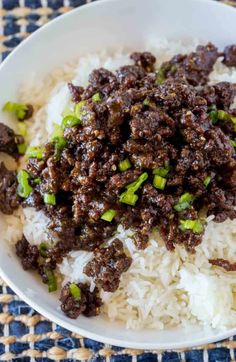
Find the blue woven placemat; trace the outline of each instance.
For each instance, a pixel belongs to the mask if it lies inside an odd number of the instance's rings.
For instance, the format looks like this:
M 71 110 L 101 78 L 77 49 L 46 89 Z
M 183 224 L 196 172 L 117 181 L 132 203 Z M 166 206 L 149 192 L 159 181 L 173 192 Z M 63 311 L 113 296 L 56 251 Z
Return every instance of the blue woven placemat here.
M 11 289 L 0 280 L 0 361 L 43 362 L 61 361 L 66 362 L 82 361 L 93 362 L 232 362 L 236 362 L 236 336 L 218 343 L 208 345 L 185 351 L 165 351 L 167 352 L 133 350 L 120 347 L 115 347 L 88 339 L 70 332 L 61 327 L 56 325 L 37 313 L 29 306 L 17 297 Z M 28 35 L 50 20 L 74 8 L 89 2 L 85 0 L 0 0 L 0 55 L 2 60 Z M 236 6 L 236 0 L 232 1 L 223 1 L 228 4 Z

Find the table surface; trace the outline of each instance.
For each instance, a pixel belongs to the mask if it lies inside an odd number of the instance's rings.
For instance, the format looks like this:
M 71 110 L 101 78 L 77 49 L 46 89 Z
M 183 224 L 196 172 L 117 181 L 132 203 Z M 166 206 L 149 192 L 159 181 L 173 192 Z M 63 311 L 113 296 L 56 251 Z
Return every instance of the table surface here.
M 205 362 L 236 362 L 236 336 L 224 341 L 203 346 L 191 350 L 173 351 L 143 351 L 111 346 L 85 338 L 70 332 L 46 319 L 17 297 L 11 289 L 0 279 L 0 361 L 43 362 L 59 361 L 70 362 L 76 361 L 99 362 Z M 5 59 L 12 49 L 18 45 L 24 38 L 52 19 L 74 8 L 89 2 L 85 0 L 0 0 L 0 50 L 1 60 Z M 222 2 L 236 6 L 236 0 Z

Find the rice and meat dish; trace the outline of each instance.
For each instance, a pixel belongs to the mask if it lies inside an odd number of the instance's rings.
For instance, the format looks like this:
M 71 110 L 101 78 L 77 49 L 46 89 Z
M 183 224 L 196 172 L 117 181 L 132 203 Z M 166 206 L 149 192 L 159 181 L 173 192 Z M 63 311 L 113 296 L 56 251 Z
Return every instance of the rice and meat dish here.
M 18 133 L 0 122 L 0 151 L 14 157 L 18 164 L 18 170 L 10 170 L 1 162 L 0 209 L 8 229 L 14 216 L 22 226 L 20 235 L 15 241 L 15 249 L 24 269 L 38 273 L 50 292 L 54 292 L 62 284 L 59 298 L 62 311 L 70 318 L 77 318 L 81 313 L 89 317 L 103 313 L 114 319 L 126 320 L 127 326 L 133 328 L 145 326 L 157 328 L 189 322 L 212 324 L 214 326 L 234 325 L 236 321 L 235 242 L 236 226 L 236 109 L 233 105 L 236 94 L 236 46 L 228 46 L 221 53 L 211 42 L 185 54 L 174 55 L 157 66 L 158 52 L 135 52 L 130 55 L 130 60 L 114 71 L 101 67 L 92 70 L 86 83 L 71 81 L 55 93 L 61 94 L 62 113 L 54 125 L 49 125 L 50 135 L 28 145 L 35 138 L 33 131 L 42 108 L 35 106 L 33 98 L 24 104 L 8 102 L 2 110 L 14 114 L 18 120 Z M 222 72 L 220 81 L 211 81 L 212 74 L 219 68 Z M 48 116 L 55 105 L 53 101 L 47 105 Z M 201 305 L 207 293 L 210 307 Z M 48 125 L 40 124 L 44 132 Z

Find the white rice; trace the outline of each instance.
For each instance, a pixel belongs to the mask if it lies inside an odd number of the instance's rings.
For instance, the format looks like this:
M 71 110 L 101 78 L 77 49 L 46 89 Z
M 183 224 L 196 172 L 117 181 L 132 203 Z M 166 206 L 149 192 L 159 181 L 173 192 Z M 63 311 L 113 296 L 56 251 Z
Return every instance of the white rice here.
M 215 224 L 210 216 L 202 244 L 198 246 L 194 255 L 190 255 L 184 248 L 178 246 L 174 252 L 168 252 L 158 233 L 151 235 L 148 247 L 142 251 L 136 249 L 133 243 L 131 230 L 126 231 L 119 225 L 116 236 L 124 243 L 127 254 L 132 256 L 133 262 L 129 270 L 122 275 L 119 289 L 114 293 L 100 292 L 104 303 L 103 314 L 111 320 L 122 320 L 128 328 L 150 328 L 161 329 L 173 326 L 186 326 L 192 323 L 216 327 L 225 328 L 236 325 L 236 280 L 234 271 L 229 273 L 220 268 L 214 267 L 207 261 L 211 258 L 225 258 L 236 263 L 236 221 L 226 221 L 221 224 Z M 46 140 L 52 131 L 55 123 L 61 123 L 61 113 L 69 103 L 70 96 L 66 84 L 69 79 L 78 85 L 86 85 L 89 73 L 95 68 L 104 67 L 113 70 L 124 64 L 130 63 L 129 56 L 120 51 L 111 56 L 105 53 L 89 55 L 72 64 L 67 65 L 62 69 L 57 70 L 45 80 L 40 81 L 33 78 L 24 88 L 20 96 L 20 101 L 33 104 L 37 111 L 33 125 L 28 121 L 29 129 L 28 141 L 34 144 L 39 144 Z M 11 216 L 1 215 L 0 222 L 0 238 L 14 244 L 20 237 L 23 231 L 30 243 L 37 244 L 43 241 L 51 242 L 47 230 L 48 218 L 40 211 L 36 211 L 32 208 L 19 209 Z M 64 283 L 69 282 L 90 282 L 92 291 L 94 287 L 92 280 L 83 273 L 83 267 L 92 258 L 92 253 L 81 251 L 72 251 L 63 261 L 59 268 Z M 198 43 L 194 41 L 190 44 L 151 39 L 145 48 L 156 54 L 158 65 L 175 54 L 180 52 L 184 53 L 193 50 Z M 218 61 L 210 78 L 211 83 L 224 80 L 236 83 L 236 69 L 229 69 Z M 7 161 L 8 167 L 15 168 L 14 162 L 8 156 Z M 0 153 L 0 161 L 4 157 Z

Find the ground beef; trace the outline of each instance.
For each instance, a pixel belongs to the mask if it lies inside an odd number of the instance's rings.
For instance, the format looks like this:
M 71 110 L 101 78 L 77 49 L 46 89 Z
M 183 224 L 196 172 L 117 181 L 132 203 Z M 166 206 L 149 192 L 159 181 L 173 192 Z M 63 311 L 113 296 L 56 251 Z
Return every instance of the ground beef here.
M 227 271 L 229 272 L 236 271 L 236 263 L 231 263 L 227 260 L 223 259 L 210 259 L 209 261 L 212 265 L 221 267 Z
M 215 215 L 215 223 L 235 218 L 236 195 L 236 167 L 235 128 L 236 110 L 232 106 L 236 91 L 235 85 L 228 82 L 222 82 L 212 85 L 207 84 L 209 76 L 218 57 L 222 56 L 214 45 L 210 43 L 188 54 L 178 54 L 155 70 L 155 57 L 149 52 L 135 52 L 130 56 L 134 63 L 122 66 L 114 72 L 101 68 L 90 73 L 88 86 L 84 88 L 68 83 L 71 99 L 79 115 L 79 123 L 63 130 L 64 145 L 59 151 L 57 141 L 48 142 L 45 146 L 42 159 L 29 159 L 27 166 L 30 184 L 33 190 L 21 205 L 34 207 L 46 213 L 50 220 L 48 227 L 49 235 L 55 246 L 47 249 L 46 257 L 38 256 L 38 249 L 29 245 L 26 240 L 18 242 L 18 253 L 26 269 L 36 269 L 44 282 L 48 283 L 46 270 L 54 271 L 68 253 L 74 250 L 86 250 L 94 253 L 92 260 L 85 266 L 84 272 L 93 279 L 98 289 L 113 292 L 118 288 L 122 273 L 128 270 L 132 259 L 125 253 L 121 240 L 108 241 L 114 236 L 119 223 L 126 229 L 133 228 L 133 241 L 138 248 L 146 249 L 150 234 L 157 227 L 168 250 L 174 250 L 176 245 L 182 245 L 189 252 L 193 253 L 202 240 L 208 215 Z M 68 316 L 75 318 L 81 313 L 89 316 L 98 313 L 101 303 L 97 291 L 90 293 L 87 286 L 80 285 L 82 296 L 79 301 L 73 298 L 68 285 L 63 288 L 61 297 L 62 309 Z M 224 64 L 234 66 L 234 45 L 224 50 Z M 45 193 L 52 194 L 54 202 L 48 205 L 45 201 Z M 15 136 L 10 132 L 11 141 Z
M 17 187 L 18 185 L 15 171 L 10 171 L 5 167 L 4 162 L 0 163 L 0 180 L 1 178 L 0 185 L 0 211 L 6 214 L 12 214 L 14 210 L 18 208 L 20 204 L 20 199 L 18 195 L 17 194 Z
M 231 67 L 235 67 L 236 65 L 236 45 L 233 45 L 225 47 L 224 52 L 224 57 L 223 62 L 226 66 Z
M 24 141 L 23 137 L 21 136 L 16 135 L 13 130 L 9 127 L 2 123 L 0 123 L 0 152 L 4 152 L 18 159 L 19 155 L 17 147 L 18 144 L 22 144 Z
M 99 296 L 98 290 L 96 287 L 91 293 L 89 285 L 80 283 L 76 285 L 80 288 L 81 294 L 81 298 L 78 300 L 74 298 L 70 291 L 69 287 L 70 283 L 66 285 L 62 288 L 60 298 L 62 311 L 66 314 L 69 318 L 76 319 L 81 313 L 89 317 L 98 315 L 100 311 L 100 308 L 102 304 L 101 300 Z
M 94 254 L 94 258 L 86 265 L 84 269 L 84 273 L 91 277 L 95 279 L 97 285 L 101 286 L 104 291 L 113 292 L 118 288 L 121 274 L 127 270 L 131 264 L 131 258 L 127 256 L 124 252 L 122 243 L 119 239 L 115 239 L 110 246 L 106 248 L 102 248 L 95 250 Z
M 17 256 L 21 259 L 22 267 L 23 265 L 24 270 L 37 270 L 39 266 L 38 262 L 39 256 L 39 251 L 37 247 L 38 246 L 33 245 L 33 246 L 29 244 L 24 235 L 23 235 L 22 239 L 18 240 L 16 244 L 16 252 Z

